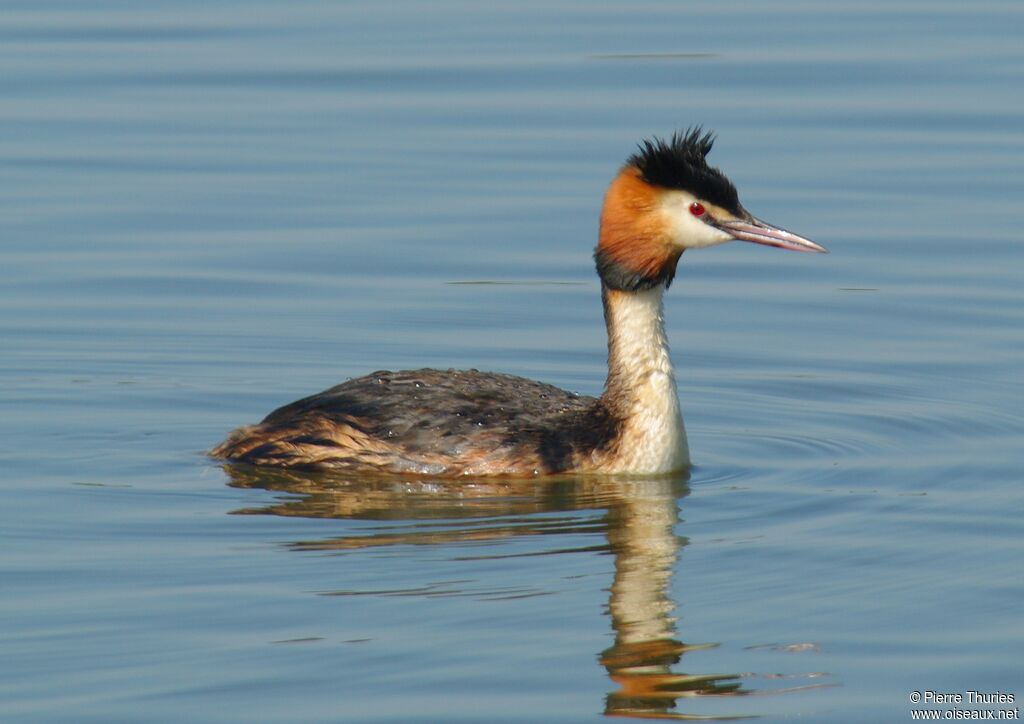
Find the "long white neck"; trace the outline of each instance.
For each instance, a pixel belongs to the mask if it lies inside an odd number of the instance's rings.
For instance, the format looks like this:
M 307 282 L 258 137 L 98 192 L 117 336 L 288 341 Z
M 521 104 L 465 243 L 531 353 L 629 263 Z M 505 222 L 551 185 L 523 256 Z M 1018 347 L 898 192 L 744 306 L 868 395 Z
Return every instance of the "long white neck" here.
M 608 461 L 607 472 L 662 473 L 683 469 L 689 465 L 688 447 L 664 325 L 663 295 L 665 286 L 659 284 L 650 289 L 636 292 L 602 289 L 609 343 L 608 365 L 609 371 L 603 399 L 611 411 L 624 421 L 615 456 Z

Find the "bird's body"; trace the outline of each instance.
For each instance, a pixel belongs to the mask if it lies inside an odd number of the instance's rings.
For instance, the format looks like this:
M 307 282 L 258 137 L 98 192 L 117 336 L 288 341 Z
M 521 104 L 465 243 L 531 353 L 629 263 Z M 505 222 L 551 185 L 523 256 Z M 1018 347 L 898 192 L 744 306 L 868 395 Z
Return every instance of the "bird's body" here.
M 645 142 L 612 183 L 605 201 L 596 258 L 609 337 L 608 377 L 601 397 L 584 397 L 526 378 L 471 370 L 380 372 L 357 378 L 275 410 L 257 425 L 239 428 L 210 453 L 214 457 L 260 465 L 331 468 L 346 471 L 448 476 L 527 476 L 558 473 L 656 474 L 684 469 L 690 461 L 664 325 L 662 300 L 683 250 L 738 239 L 804 251 L 825 251 L 814 243 L 754 219 L 740 205 L 734 187 L 723 174 L 705 163 L 712 137 L 693 131 L 662 141 Z
M 421 369 L 397 372 L 381 371 L 351 380 L 273 412 L 256 428 L 242 428 L 228 444 L 234 457 L 260 464 L 289 466 L 301 459 L 306 464 L 349 470 L 438 475 L 528 475 L 572 468 L 581 449 L 598 450 L 611 440 L 610 416 L 597 398 L 577 396 L 553 386 L 520 377 L 475 371 Z

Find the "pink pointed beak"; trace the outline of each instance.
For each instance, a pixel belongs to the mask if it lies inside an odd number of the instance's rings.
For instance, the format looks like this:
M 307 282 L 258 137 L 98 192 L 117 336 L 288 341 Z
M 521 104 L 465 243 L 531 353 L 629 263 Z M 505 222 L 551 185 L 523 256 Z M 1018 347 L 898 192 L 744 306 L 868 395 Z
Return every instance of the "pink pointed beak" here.
M 713 222 L 716 227 L 730 234 L 736 239 L 791 250 L 805 252 L 828 253 L 826 248 L 808 239 L 771 225 L 750 215 L 747 220 L 734 220 Z

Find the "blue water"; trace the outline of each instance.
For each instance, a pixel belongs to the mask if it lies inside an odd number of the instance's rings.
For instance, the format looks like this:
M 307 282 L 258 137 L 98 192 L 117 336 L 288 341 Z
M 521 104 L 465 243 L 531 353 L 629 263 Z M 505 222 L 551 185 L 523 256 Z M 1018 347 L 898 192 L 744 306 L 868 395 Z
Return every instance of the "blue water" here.
M 1024 8 L 1015 2 L 537 3 L 125 2 L 6 2 L 0 29 L 0 565 L 0 720 L 16 722 L 364 722 L 597 721 L 607 714 L 844 722 L 910 720 L 911 691 L 1024 693 L 1024 489 L 1024 296 L 1020 201 L 1024 191 Z M 474 367 L 530 376 L 590 395 L 601 392 L 605 336 L 591 254 L 604 187 L 641 138 L 700 123 L 720 134 L 711 159 L 731 176 L 751 212 L 830 246 L 830 256 L 799 255 L 740 243 L 685 254 L 665 310 L 695 466 L 688 479 L 502 482 L 339 479 L 221 468 L 202 454 L 236 425 L 255 421 L 275 406 L 377 368 Z

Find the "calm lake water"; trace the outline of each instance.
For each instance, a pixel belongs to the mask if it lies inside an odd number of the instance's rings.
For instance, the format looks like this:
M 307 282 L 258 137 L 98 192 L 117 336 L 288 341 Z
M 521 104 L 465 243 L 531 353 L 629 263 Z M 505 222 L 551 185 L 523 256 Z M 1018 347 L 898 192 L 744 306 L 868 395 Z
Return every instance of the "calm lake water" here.
M 1024 6 L 1017 2 L 503 3 L 8 0 L 0 24 L 0 540 L 0 720 L 15 722 L 585 722 L 606 716 L 737 717 L 821 722 L 910 721 L 911 691 L 1013 693 L 1018 705 L 1024 696 L 1024 279 L 1021 199 L 1024 195 Z M 604 188 L 639 139 L 696 123 L 719 132 L 712 161 L 731 175 L 751 212 L 830 246 L 830 256 L 800 255 L 741 243 L 685 254 L 666 311 L 695 466 L 688 479 L 505 481 L 362 480 L 225 469 L 202 454 L 230 431 L 283 403 L 379 368 L 472 367 L 522 374 L 592 395 L 604 384 L 604 330 L 591 255 Z

